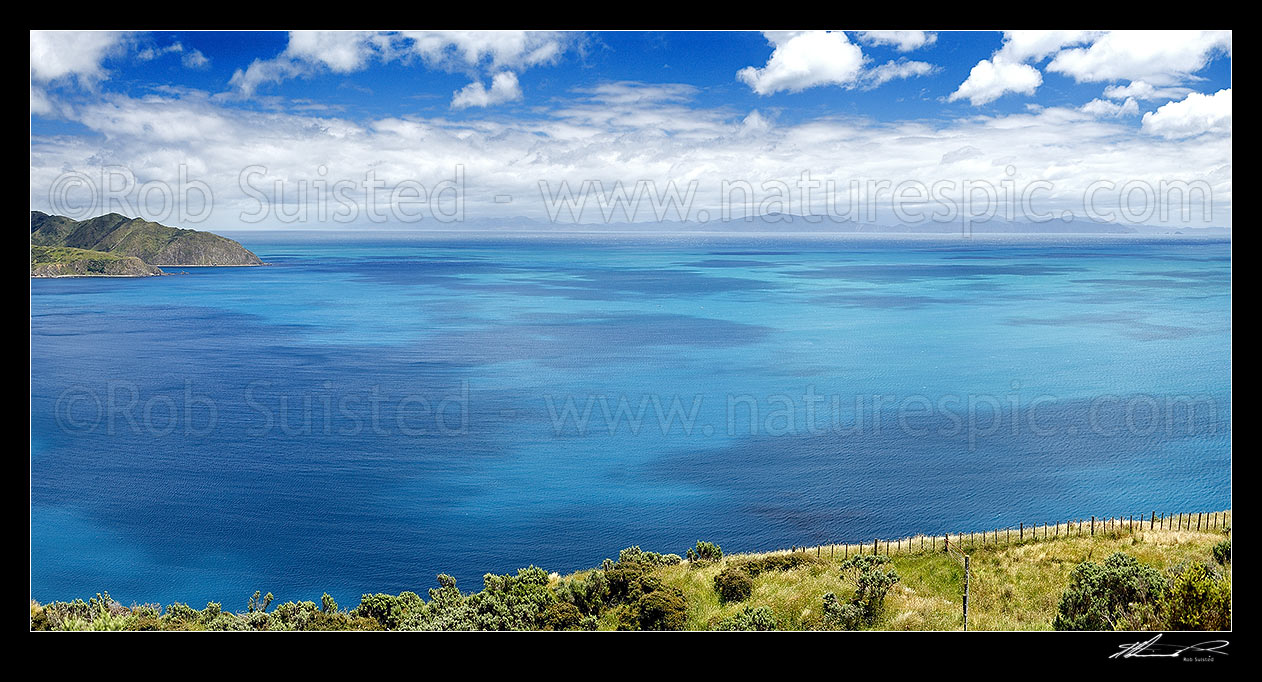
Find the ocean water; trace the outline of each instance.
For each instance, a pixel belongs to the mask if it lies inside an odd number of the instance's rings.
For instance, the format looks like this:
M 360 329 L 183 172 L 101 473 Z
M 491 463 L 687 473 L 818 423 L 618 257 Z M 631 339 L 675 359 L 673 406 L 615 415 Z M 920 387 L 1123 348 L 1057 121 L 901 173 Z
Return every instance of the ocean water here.
M 238 609 L 257 588 L 286 599 L 317 599 L 326 591 L 347 605 L 366 592 L 425 591 L 443 571 L 476 590 L 483 574 L 536 565 L 562 573 L 591 566 L 631 545 L 678 554 L 702 538 L 734 551 L 1046 522 L 1086 516 L 1227 508 L 1231 501 L 1231 253 L 1229 241 L 1120 238 L 801 238 L 487 237 L 233 233 L 271 267 L 194 269 L 170 278 L 31 280 L 31 591 L 39 601 L 85 597 L 104 589 L 123 602 L 219 601 Z

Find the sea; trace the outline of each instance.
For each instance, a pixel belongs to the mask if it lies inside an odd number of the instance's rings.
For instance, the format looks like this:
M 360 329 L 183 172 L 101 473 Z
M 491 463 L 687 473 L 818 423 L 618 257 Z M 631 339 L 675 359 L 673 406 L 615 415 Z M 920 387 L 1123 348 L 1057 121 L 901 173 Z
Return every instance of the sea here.
M 316 600 L 325 592 L 350 607 L 365 593 L 425 592 L 446 572 L 465 590 L 480 590 L 483 576 L 535 565 L 561 574 L 598 565 L 627 546 L 680 555 L 700 539 L 735 553 L 1114 516 L 1219 510 L 1231 506 L 1231 245 L 1228 239 L 1109 236 L 932 237 L 370 233 L 227 232 L 269 264 L 262 267 L 167 268 L 165 277 L 31 279 L 30 515 L 31 597 L 42 602 L 88 597 L 103 590 L 122 603 L 218 602 L 238 610 L 257 589 L 285 600 Z

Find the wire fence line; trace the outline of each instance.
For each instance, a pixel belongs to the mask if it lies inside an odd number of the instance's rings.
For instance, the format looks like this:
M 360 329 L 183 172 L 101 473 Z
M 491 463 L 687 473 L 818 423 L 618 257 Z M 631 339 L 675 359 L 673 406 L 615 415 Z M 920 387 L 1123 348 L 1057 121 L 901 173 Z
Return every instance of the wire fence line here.
M 1063 538 L 1100 536 L 1119 537 L 1144 531 L 1175 531 L 1204 532 L 1225 530 L 1230 533 L 1231 510 L 1206 512 L 1168 513 L 1153 511 L 1134 515 L 1077 518 L 1061 522 L 1026 524 L 1020 521 L 1016 526 L 998 527 L 988 530 L 935 534 L 920 534 L 893 539 L 875 538 L 870 542 L 850 543 L 831 543 L 796 546 L 773 553 L 808 552 L 820 557 L 843 558 L 858 554 L 909 555 L 953 551 L 968 552 L 978 549 L 1054 540 Z

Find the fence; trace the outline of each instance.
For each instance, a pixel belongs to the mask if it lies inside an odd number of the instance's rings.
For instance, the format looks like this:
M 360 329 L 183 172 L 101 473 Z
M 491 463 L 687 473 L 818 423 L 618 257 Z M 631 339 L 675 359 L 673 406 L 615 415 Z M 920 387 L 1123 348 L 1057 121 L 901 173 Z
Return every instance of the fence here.
M 795 546 L 782 552 L 813 552 L 818 556 L 847 557 L 853 554 L 883 554 L 887 556 L 947 552 L 951 549 L 968 552 L 981 548 L 1008 546 L 1031 542 L 1100 535 L 1108 537 L 1118 537 L 1143 531 L 1174 530 L 1201 532 L 1230 529 L 1231 510 L 1224 511 L 1167 514 L 1154 511 L 1136 515 L 1080 518 L 1056 523 L 1031 524 L 1019 523 L 1015 526 L 972 532 L 963 532 L 929 535 L 922 534 L 895 539 L 877 539 L 864 543 L 834 543 L 805 546 Z

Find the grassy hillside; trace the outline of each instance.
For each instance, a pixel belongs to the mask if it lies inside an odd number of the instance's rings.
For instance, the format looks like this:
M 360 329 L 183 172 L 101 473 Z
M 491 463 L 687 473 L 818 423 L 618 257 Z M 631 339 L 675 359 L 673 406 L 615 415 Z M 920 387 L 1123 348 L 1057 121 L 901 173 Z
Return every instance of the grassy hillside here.
M 978 540 L 971 548 L 966 540 L 965 551 L 971 557 L 969 630 L 1050 630 L 1059 601 L 1076 566 L 1085 561 L 1102 561 L 1114 552 L 1123 552 L 1164 571 L 1185 562 L 1211 561 L 1211 548 L 1226 537 L 1220 530 L 1149 530 L 1145 530 L 1098 532 L 1096 536 L 1065 536 L 1033 539 L 1005 544 L 1001 530 L 999 544 Z M 683 565 L 657 569 L 664 584 L 680 588 L 687 597 L 687 628 L 710 629 L 749 606 L 768 606 L 785 629 L 816 629 L 821 627 L 821 596 L 829 591 L 842 596 L 855 590 L 841 578 L 842 553 L 856 553 L 858 545 L 847 548 L 819 548 L 818 562 L 792 571 L 767 573 L 756 577 L 749 601 L 723 605 L 714 589 L 714 577 L 725 567 L 753 555 L 737 555 L 698 569 Z M 955 556 L 941 551 L 941 537 L 937 539 L 938 552 L 891 554 L 891 565 L 900 578 L 886 597 L 884 610 L 872 629 L 889 630 L 953 630 L 962 628 L 963 565 Z M 815 559 L 816 548 L 804 552 Z M 870 554 L 871 544 L 862 549 Z
M 126 256 L 104 252 L 65 247 L 30 246 L 31 277 L 93 276 L 123 276 L 130 277 L 163 275 L 160 268 L 146 263 L 134 256 Z
M 910 539 L 874 545 L 838 545 L 759 554 L 722 554 L 717 546 L 699 542 L 686 559 L 629 548 L 597 568 L 562 576 L 532 566 L 513 575 L 486 575 L 481 592 L 463 592 L 449 576 L 440 576 L 427 601 L 416 593 L 366 594 L 354 609 L 341 609 L 327 594 L 320 602 L 287 602 L 270 609 L 273 595 L 255 594 L 243 612 L 231 613 L 215 602 L 198 611 L 182 604 L 125 607 L 103 594 L 87 602 L 31 604 L 32 629 L 401 630 L 470 629 L 783 629 L 957 630 L 962 628 L 963 555 L 943 550 L 943 537 Z M 1231 565 L 1229 546 L 1231 512 L 1181 516 L 1150 529 L 1148 521 L 1097 521 L 1093 534 L 1089 523 L 951 536 L 950 545 L 970 556 L 969 630 L 1051 630 L 1069 586 L 1112 584 L 1147 575 L 1157 592 L 1127 593 L 1121 603 L 1128 619 L 1118 629 L 1166 629 L 1191 621 L 1178 629 L 1229 627 Z M 1088 570 L 1116 560 L 1119 552 L 1134 560 L 1124 572 L 1105 578 Z M 876 590 L 885 594 L 868 613 L 856 606 Z M 873 576 L 886 581 L 882 589 L 873 588 Z M 1201 612 L 1213 614 L 1209 620 L 1195 621 Z
M 63 247 L 137 258 L 152 266 L 260 265 L 260 259 L 235 241 L 207 232 L 170 227 L 138 218 L 133 219 L 114 213 L 82 221 L 31 211 L 31 245 L 41 247 Z

